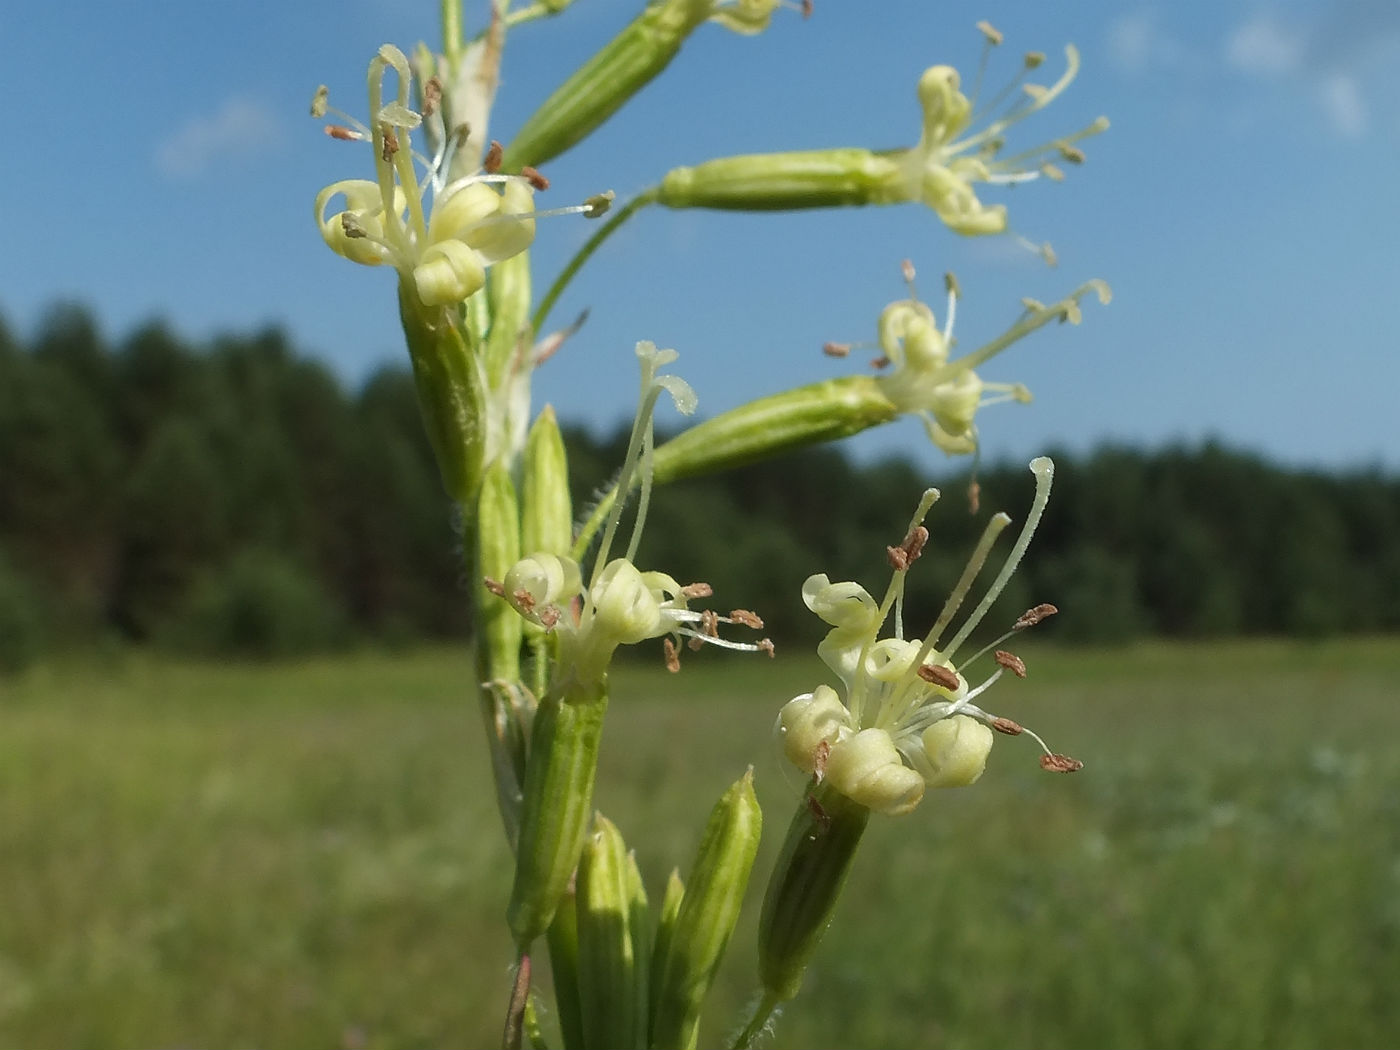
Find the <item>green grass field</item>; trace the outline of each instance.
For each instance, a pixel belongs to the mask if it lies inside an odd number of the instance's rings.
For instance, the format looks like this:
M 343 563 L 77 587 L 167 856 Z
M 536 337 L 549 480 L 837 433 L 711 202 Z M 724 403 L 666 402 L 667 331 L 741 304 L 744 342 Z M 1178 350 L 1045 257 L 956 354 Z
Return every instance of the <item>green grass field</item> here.
M 1400 640 L 1145 647 L 1115 652 L 1026 649 L 1031 678 L 998 686 L 990 703 L 1088 764 L 1072 778 L 1041 773 L 1030 741 L 1001 739 L 978 786 L 931 796 L 908 818 L 873 818 L 841 911 L 771 1046 L 1050 1047 L 1396 1046 L 1400 1033 Z M 386 1047 L 493 1045 L 498 1039 L 511 955 L 502 920 L 509 875 L 464 654 L 439 651 L 396 657 L 368 655 L 283 667 L 209 667 L 142 659 L 48 667 L 0 685 L 0 1045 Z M 777 761 L 769 732 L 779 704 L 825 677 L 808 659 L 720 660 L 707 653 L 676 679 L 646 667 L 617 674 L 597 802 L 634 844 L 654 899 L 671 865 L 686 866 L 713 798 L 753 762 L 768 823 L 745 917 L 722 972 L 701 1046 L 717 1044 L 751 993 L 757 900 L 797 794 Z

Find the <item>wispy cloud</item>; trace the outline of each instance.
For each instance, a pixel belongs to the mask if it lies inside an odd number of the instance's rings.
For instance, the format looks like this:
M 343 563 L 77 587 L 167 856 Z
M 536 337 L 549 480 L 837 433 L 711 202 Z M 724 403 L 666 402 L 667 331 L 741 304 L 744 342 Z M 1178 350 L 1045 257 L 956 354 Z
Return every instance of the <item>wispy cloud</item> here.
M 1156 11 L 1150 7 L 1120 14 L 1109 23 L 1106 40 L 1109 59 L 1120 72 L 1136 75 L 1157 68 L 1171 67 L 1179 64 L 1183 55 L 1182 45 L 1163 27 Z
M 158 144 L 154 157 L 157 169 L 169 178 L 186 179 L 200 176 L 221 162 L 247 156 L 264 149 L 279 136 L 280 126 L 272 112 L 258 103 L 242 97 L 228 98 L 213 114 L 192 118 Z
M 1226 66 L 1247 75 L 1264 78 L 1291 78 L 1300 81 L 1335 134 L 1356 138 L 1368 132 L 1371 123 L 1366 74 L 1369 68 L 1381 65 L 1381 57 L 1400 51 L 1400 3 L 1343 0 L 1330 6 L 1322 20 L 1310 25 L 1290 21 L 1276 11 L 1259 10 L 1233 29 L 1225 41 L 1224 56 Z

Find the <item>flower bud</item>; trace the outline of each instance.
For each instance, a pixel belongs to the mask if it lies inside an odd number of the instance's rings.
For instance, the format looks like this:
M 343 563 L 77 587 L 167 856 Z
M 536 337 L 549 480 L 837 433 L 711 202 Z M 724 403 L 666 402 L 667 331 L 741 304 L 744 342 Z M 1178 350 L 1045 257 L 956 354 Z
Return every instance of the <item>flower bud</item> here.
M 752 768 L 719 799 L 711 814 L 695 860 L 692 865 L 654 997 L 655 1004 L 650 1045 L 655 1048 L 693 1048 L 696 1043 L 701 1008 L 719 966 L 738 917 L 761 835 L 762 815 L 753 787 Z
M 832 149 L 743 155 L 714 159 L 695 166 L 674 168 L 664 176 L 658 188 L 657 202 L 672 209 L 691 208 L 756 211 L 802 209 L 892 203 L 902 199 L 896 192 L 900 176 L 899 165 L 887 157 L 863 148 L 836 148 Z
M 622 1047 L 639 1045 L 645 1026 L 645 999 L 638 997 L 638 971 L 646 968 L 637 956 L 631 927 L 635 912 L 633 894 L 641 888 L 632 880 L 626 848 L 618 828 L 600 814 L 594 816 L 593 831 L 587 836 L 579 859 L 577 880 L 578 990 L 585 1047 Z M 645 915 L 645 896 L 641 913 Z
M 555 994 L 555 1001 L 563 1043 L 567 1047 L 583 1047 L 584 1043 L 578 984 L 578 954 L 577 899 L 575 890 L 569 887 L 562 897 L 547 932 L 547 941 Z
M 524 451 L 522 471 L 522 517 L 521 532 L 523 549 L 561 555 L 568 553 L 572 539 L 572 507 L 569 488 L 566 450 L 552 406 L 545 405 L 529 432 Z

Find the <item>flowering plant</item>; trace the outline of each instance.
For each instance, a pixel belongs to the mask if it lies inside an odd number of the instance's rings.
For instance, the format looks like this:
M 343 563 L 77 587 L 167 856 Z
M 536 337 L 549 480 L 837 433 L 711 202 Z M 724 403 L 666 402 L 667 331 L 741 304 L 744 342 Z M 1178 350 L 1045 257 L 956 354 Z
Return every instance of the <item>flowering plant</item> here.
M 567 207 L 538 210 L 536 196 L 551 186 L 541 167 L 600 127 L 669 65 L 688 36 L 707 21 L 744 35 L 766 31 L 782 8 L 811 9 L 777 0 L 655 0 L 558 88 L 504 145 L 487 136 L 508 29 L 565 12 L 571 0 L 496 1 L 480 34 L 464 39 L 459 0 L 443 0 L 444 52 L 383 46 L 369 63 L 366 121 L 334 111 L 323 87 L 311 107 L 332 138 L 369 147 L 368 177 L 336 180 L 315 197 L 315 220 L 326 246 L 353 263 L 390 268 L 423 416 L 448 495 L 460 506 L 474 617 L 477 690 L 492 755 L 495 789 L 516 866 L 506 916 L 516 948 L 514 985 L 504 997 L 504 1046 L 545 1045 L 536 1007 L 535 960 L 546 941 L 564 1046 L 695 1047 L 706 994 L 737 921 L 763 825 L 750 767 L 716 803 L 685 880 L 674 873 L 654 910 L 620 829 L 593 810 L 594 781 L 608 703 L 610 665 L 618 648 L 660 638 L 668 667 L 679 669 L 679 642 L 773 655 L 771 642 L 734 636 L 763 630 L 756 612 L 700 609 L 712 589 L 639 564 L 639 541 L 654 486 L 917 416 L 934 445 L 952 456 L 978 453 L 977 411 L 991 402 L 1029 400 L 1024 385 L 983 381 L 976 370 L 1015 341 L 1053 320 L 1079 323 L 1081 298 L 1109 290 L 1092 280 L 1050 306 L 1031 301 L 1003 336 L 955 358 L 952 326 L 961 291 L 950 273 L 943 323 L 911 292 L 878 315 L 879 374 L 824 380 L 753 400 L 656 444 L 652 419 L 664 396 L 688 416 L 698 400 L 686 382 L 663 371 L 678 355 L 638 341 L 641 389 L 629 447 L 614 486 L 576 523 L 567 477 L 567 454 L 553 408 L 531 409 L 531 374 L 571 332 L 544 329 L 557 297 L 606 239 L 646 207 L 763 211 L 921 203 L 957 235 L 1007 234 L 1007 207 L 980 198 L 1001 184 L 1064 176 L 1058 164 L 1083 161 L 1078 141 L 1107 127 L 1102 118 L 1077 133 L 1004 156 L 1006 132 L 1050 104 L 1076 76 L 1078 53 L 1067 47 L 1065 71 L 1048 87 L 1026 81 L 1045 59 L 1033 52 L 985 116 L 950 66 L 931 66 L 917 81 L 923 124 L 915 146 L 886 152 L 857 147 L 725 157 L 675 169 L 618 208 L 606 187 L 580 187 Z M 974 686 L 966 672 L 1000 640 L 963 659 L 959 653 L 1022 558 L 1049 496 L 1053 464 L 1035 459 L 1036 499 L 1007 560 L 969 616 L 944 640 L 1009 517 L 994 515 L 937 621 L 922 635 L 904 637 L 903 581 L 929 538 L 922 520 L 939 493 L 926 491 L 903 541 L 887 549 L 894 577 L 881 602 L 857 585 L 811 575 L 800 598 L 832 628 L 817 650 L 841 686 L 822 684 L 782 705 L 776 730 L 781 752 L 807 779 L 759 916 L 759 994 L 733 1045 L 750 1046 L 799 989 L 871 813 L 904 815 L 932 788 L 967 786 L 981 777 L 994 732 L 1017 735 L 1023 727 L 986 709 L 981 697 L 1008 671 L 1025 676 L 1020 659 L 996 649 L 993 670 Z M 542 218 L 573 215 L 601 224 L 535 305 L 529 252 Z M 1069 773 L 1081 764 L 1042 746 L 1044 768 Z M 624 506 L 636 499 L 627 550 L 616 551 Z M 1020 632 L 1055 610 L 1038 605 L 1011 627 Z M 988 51 L 1001 44 L 1000 33 L 982 23 Z

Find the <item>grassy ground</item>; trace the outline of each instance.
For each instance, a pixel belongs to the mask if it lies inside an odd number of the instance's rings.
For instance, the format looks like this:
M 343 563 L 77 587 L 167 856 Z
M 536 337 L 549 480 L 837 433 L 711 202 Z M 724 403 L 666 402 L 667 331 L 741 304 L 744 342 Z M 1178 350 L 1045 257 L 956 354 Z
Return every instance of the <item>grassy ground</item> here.
M 1400 1036 L 1400 798 L 1400 641 L 1149 648 L 1112 652 L 1026 651 L 1032 677 L 997 688 L 992 705 L 1088 763 L 1074 778 L 1041 773 L 1029 741 L 1001 739 L 977 787 L 934 795 L 906 819 L 873 819 L 841 911 L 773 1046 L 1395 1046 Z M 436 651 L 407 657 L 365 656 L 279 668 L 217 668 L 140 660 L 46 668 L 0 686 L 0 1045 L 383 1047 L 489 1045 L 497 1039 L 510 954 L 501 919 L 509 880 L 464 655 Z M 695 659 L 677 680 L 644 668 L 617 678 L 597 802 L 628 835 L 654 891 L 672 864 L 687 865 L 704 815 L 719 792 L 753 762 L 769 822 L 744 924 L 751 931 L 763 880 L 795 800 L 768 737 L 778 704 L 820 680 L 811 662 Z M 752 989 L 752 932 L 732 945 L 701 1045 L 716 1044 Z

